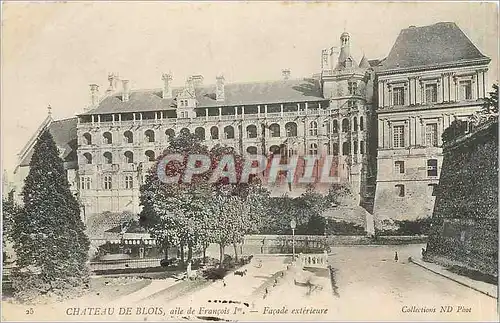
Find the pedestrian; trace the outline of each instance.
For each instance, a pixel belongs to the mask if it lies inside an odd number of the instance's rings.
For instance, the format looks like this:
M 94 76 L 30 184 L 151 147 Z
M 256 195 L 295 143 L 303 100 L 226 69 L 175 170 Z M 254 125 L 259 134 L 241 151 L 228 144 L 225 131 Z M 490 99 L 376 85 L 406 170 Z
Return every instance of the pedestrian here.
M 223 286 L 226 287 L 226 283 L 224 279 L 221 281 L 223 282 Z
M 397 263 L 398 259 L 398 254 L 399 253 L 395 252 L 395 257 L 394 259 Z

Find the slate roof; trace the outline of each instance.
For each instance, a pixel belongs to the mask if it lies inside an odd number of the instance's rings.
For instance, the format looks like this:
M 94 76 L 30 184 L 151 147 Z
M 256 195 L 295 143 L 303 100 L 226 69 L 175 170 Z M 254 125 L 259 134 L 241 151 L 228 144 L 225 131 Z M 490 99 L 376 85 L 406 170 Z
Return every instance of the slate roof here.
M 73 117 L 71 118 L 51 121 L 48 127 L 49 131 L 53 137 L 57 147 L 63 150 L 62 159 L 66 162 L 77 161 L 76 148 L 77 150 L 77 117 Z M 19 166 L 29 166 L 30 161 L 33 154 L 33 148 L 25 155 L 25 156 L 19 164 Z
M 402 30 L 399 35 L 388 56 L 380 65 L 379 70 L 381 71 L 395 69 L 399 69 L 441 64 L 461 62 L 488 58 L 481 53 L 464 33 L 454 22 L 440 22 L 432 25 L 420 27 L 410 27 Z
M 241 83 L 231 83 L 225 84 L 225 100 L 221 102 L 216 101 L 215 92 L 215 85 L 211 85 L 201 86 L 196 88 L 196 97 L 199 103 L 198 108 L 204 108 L 228 106 L 234 106 L 297 102 L 315 101 L 324 100 L 321 91 L 319 81 L 315 79 L 303 78 L 305 79 L 295 79 L 263 82 Z M 131 91 L 128 102 L 123 102 L 121 98 L 121 94 L 117 94 L 107 97 L 101 101 L 98 107 L 81 115 L 100 114 L 124 112 L 157 111 L 164 110 L 175 109 L 175 99 L 162 99 L 161 89 L 155 90 L 143 90 Z M 174 88 L 171 95 L 175 98 L 177 94 L 183 90 L 183 88 Z

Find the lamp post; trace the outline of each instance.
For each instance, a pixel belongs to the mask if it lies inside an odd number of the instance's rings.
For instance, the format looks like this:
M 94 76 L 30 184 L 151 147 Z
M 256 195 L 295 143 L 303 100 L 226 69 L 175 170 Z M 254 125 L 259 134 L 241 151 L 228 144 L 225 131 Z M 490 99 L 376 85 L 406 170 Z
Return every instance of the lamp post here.
M 296 222 L 293 218 L 290 223 L 290 226 L 292 230 L 292 245 L 293 263 L 295 260 L 295 234 Z

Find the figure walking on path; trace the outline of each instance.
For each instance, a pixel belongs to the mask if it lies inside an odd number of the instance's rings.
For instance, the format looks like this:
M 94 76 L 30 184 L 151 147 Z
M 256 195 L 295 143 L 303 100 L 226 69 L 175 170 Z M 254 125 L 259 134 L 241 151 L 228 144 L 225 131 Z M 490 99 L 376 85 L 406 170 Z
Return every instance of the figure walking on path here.
M 395 257 L 394 259 L 397 263 L 398 259 L 398 254 L 399 253 L 395 252 Z

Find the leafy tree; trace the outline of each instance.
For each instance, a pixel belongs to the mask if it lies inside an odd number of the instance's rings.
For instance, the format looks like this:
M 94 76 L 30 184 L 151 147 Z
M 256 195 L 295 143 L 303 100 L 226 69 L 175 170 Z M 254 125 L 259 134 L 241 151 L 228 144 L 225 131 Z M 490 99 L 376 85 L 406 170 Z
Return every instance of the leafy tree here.
M 16 255 L 16 268 L 12 273 L 13 286 L 18 297 L 28 300 L 39 295 L 51 293 L 62 296 L 69 290 L 79 289 L 87 284 L 89 279 L 88 269 L 86 265 L 90 243 L 84 232 L 84 226 L 80 216 L 80 209 L 77 201 L 71 192 L 62 161 L 55 143 L 49 131 L 44 131 L 39 137 L 34 147 L 34 151 L 30 164 L 30 169 L 22 192 L 24 205 L 22 211 L 13 218 L 12 233 Z
M 483 111 L 487 113 L 498 113 L 499 105 L 498 99 L 499 89 L 498 84 L 493 84 L 492 88 L 494 89 L 489 93 L 489 97 L 485 97 L 485 102 L 483 106 Z
M 452 122 L 449 127 L 444 130 L 442 135 L 442 139 L 443 143 L 447 143 L 452 141 L 458 137 L 466 133 L 467 129 L 467 122 L 462 121 L 457 119 Z
M 4 267 L 8 260 L 10 260 L 8 255 L 6 251 L 7 243 L 13 243 L 12 236 L 12 227 L 14 218 L 21 212 L 21 208 L 11 199 L 2 199 L 2 235 L 3 237 L 2 242 L 3 258 L 2 258 Z

